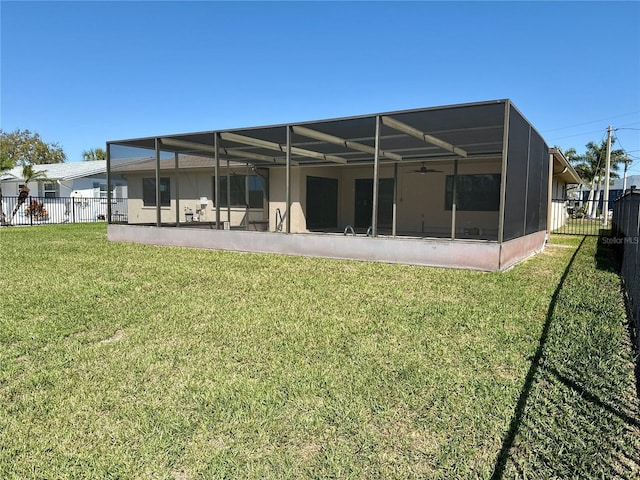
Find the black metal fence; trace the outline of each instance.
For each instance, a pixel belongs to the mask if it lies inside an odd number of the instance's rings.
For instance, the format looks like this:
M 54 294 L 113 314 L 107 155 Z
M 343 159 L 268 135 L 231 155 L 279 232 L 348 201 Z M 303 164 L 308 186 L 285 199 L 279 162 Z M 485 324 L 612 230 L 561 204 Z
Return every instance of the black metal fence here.
M 2 225 L 27 225 L 50 224 L 77 223 L 98 222 L 107 220 L 107 198 L 46 197 L 27 196 L 21 203 L 19 196 L 2 196 Z M 127 223 L 127 199 L 121 198 L 111 198 L 112 223 Z
M 613 202 L 614 206 L 612 236 L 603 240 L 618 247 L 622 256 L 621 267 L 621 275 L 627 296 L 629 310 L 635 326 L 635 338 L 639 349 L 640 347 L 640 192 L 631 191 Z
M 608 234 L 611 226 L 613 205 L 610 205 L 608 215 L 606 219 L 595 200 L 588 201 L 561 199 L 553 199 L 551 209 L 551 229 L 552 233 L 575 235 L 599 235 Z

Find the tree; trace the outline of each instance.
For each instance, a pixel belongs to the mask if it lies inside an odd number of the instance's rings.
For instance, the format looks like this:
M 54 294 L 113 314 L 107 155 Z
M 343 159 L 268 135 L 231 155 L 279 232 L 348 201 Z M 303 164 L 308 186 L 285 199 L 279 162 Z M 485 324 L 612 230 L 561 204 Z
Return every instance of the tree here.
M 596 216 L 602 192 L 601 188 L 603 179 L 605 177 L 606 161 L 606 141 L 602 141 L 599 146 L 594 142 L 590 142 L 586 144 L 586 152 L 579 156 L 574 148 L 568 149 L 565 153 L 565 157 L 571 162 L 582 179 L 586 180 L 590 185 L 590 190 L 587 202 L 588 209 L 587 214 L 592 217 Z M 610 153 L 610 178 L 618 178 L 619 164 L 628 162 L 629 160 L 624 151 L 620 149 L 612 149 Z M 616 140 L 612 138 L 611 145 L 613 146 Z
M 12 132 L 5 132 L 0 129 L 0 150 L 7 159 L 15 165 L 31 165 L 55 163 L 61 163 L 66 160 L 66 156 L 62 148 L 56 143 L 47 143 L 43 141 L 38 133 L 27 130 L 23 130 L 17 129 Z
M 35 171 L 32 165 L 24 165 L 22 171 L 22 175 L 24 182 L 19 193 L 18 200 L 16 205 L 11 216 L 11 221 L 16 214 L 21 206 L 25 203 L 27 198 L 30 191 L 28 184 L 29 182 L 41 180 L 48 180 L 44 171 Z
M 83 161 L 106 160 L 106 151 L 101 148 L 94 148 L 96 149 L 84 150 L 82 153 Z

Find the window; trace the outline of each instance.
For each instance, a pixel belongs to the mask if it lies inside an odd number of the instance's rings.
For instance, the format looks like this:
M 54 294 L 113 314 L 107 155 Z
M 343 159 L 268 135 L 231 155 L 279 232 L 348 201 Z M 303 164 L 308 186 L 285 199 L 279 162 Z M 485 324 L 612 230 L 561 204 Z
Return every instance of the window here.
M 156 182 L 155 178 L 143 178 L 143 206 L 156 206 Z M 170 206 L 170 180 L 167 176 L 160 178 L 160 198 L 161 206 Z
M 56 183 L 44 183 L 43 189 L 44 197 L 49 198 L 57 197 L 59 192 L 59 185 Z
M 247 179 L 247 175 L 237 175 L 233 174 L 229 176 L 231 189 L 230 190 L 230 206 L 235 207 L 246 207 L 246 198 L 247 186 L 249 193 L 249 208 L 263 208 L 264 204 L 264 200 L 265 182 L 263 178 L 257 175 L 250 175 Z M 227 197 L 228 193 L 227 184 L 227 176 L 225 175 L 219 177 L 220 183 L 220 207 L 227 207 Z M 215 203 L 215 175 L 213 178 L 213 199 Z
M 500 192 L 501 174 L 476 174 L 474 175 L 460 175 L 456 176 L 456 190 L 457 196 L 456 209 L 462 211 L 498 211 L 500 202 Z M 452 210 L 453 188 L 453 175 L 446 175 L 445 210 Z
M 249 204 L 250 208 L 263 208 L 264 202 L 265 180 L 261 177 L 257 175 L 252 175 L 248 177 L 249 197 Z
M 106 183 L 94 182 L 93 181 L 94 197 L 106 198 L 107 196 L 107 187 Z M 98 194 L 99 192 L 99 195 L 95 195 Z

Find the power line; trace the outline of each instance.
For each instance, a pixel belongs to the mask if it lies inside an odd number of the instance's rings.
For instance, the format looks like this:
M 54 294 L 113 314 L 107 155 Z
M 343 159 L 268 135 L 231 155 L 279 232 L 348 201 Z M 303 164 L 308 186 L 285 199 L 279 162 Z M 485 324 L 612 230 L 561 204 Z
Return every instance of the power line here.
M 597 133 L 601 132 L 601 128 L 600 130 L 587 132 L 576 134 L 566 136 L 558 137 L 552 137 L 551 140 L 563 139 L 568 138 L 586 135 L 588 134 Z
M 586 132 L 575 134 L 559 137 L 551 137 L 550 140 L 560 140 L 564 139 L 569 138 L 586 135 L 594 133 L 598 133 L 602 130 L 599 130 L 595 131 Z M 640 131 L 640 128 L 631 128 L 625 126 L 619 127 L 618 127 L 613 130 L 627 130 Z M 631 124 L 627 124 L 630 125 L 638 125 L 638 123 L 633 123 Z
M 622 145 L 619 139 L 618 135 L 614 134 L 615 141 L 616 141 L 619 147 L 623 152 L 625 155 L 631 159 L 633 158 L 637 159 L 640 158 L 636 155 L 631 155 L 629 150 L 628 152 Z M 635 150 L 633 151 L 637 151 L 639 150 Z M 617 130 L 616 128 L 614 131 Z
M 621 117 L 633 115 L 640 113 L 640 111 L 634 111 L 636 112 L 632 112 L 615 116 L 609 117 L 603 119 L 591 121 L 573 125 L 551 129 L 547 129 L 546 132 L 556 131 L 559 130 L 571 128 L 578 126 L 581 126 L 595 123 Z

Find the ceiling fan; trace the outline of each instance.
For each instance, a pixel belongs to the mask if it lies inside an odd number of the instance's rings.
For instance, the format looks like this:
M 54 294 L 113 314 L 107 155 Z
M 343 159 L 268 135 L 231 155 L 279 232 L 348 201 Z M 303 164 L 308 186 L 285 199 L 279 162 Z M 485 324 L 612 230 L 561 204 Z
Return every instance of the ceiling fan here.
M 442 171 L 434 169 L 428 168 L 425 166 L 425 162 L 423 162 L 421 167 L 417 170 L 415 170 L 408 173 L 417 173 L 421 174 L 434 173 L 442 173 Z

